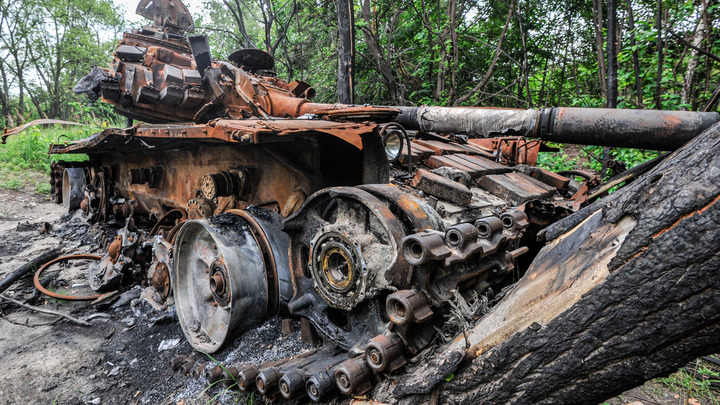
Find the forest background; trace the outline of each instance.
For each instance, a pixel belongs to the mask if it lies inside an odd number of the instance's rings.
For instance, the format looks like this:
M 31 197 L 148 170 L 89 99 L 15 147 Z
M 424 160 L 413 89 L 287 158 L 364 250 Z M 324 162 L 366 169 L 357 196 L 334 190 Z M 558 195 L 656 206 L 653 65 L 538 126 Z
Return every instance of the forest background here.
M 348 101 L 346 95 L 338 93 L 338 59 L 351 52 L 338 37 L 351 34 L 354 79 L 351 90 L 356 104 L 475 106 L 530 108 L 562 106 L 703 110 L 720 83 L 720 2 L 711 0 L 442 0 L 211 0 L 189 3 L 198 33 L 209 35 L 213 57 L 224 59 L 235 50 L 248 47 L 263 49 L 275 57 L 277 73 L 282 79 L 307 81 L 316 88 L 318 102 Z M 126 21 L 125 12 L 137 5 L 109 0 L 0 0 L 0 126 L 11 127 L 39 118 L 53 118 L 83 122 L 92 126 L 85 130 L 34 130 L 0 149 L 0 188 L 22 188 L 26 170 L 48 171 L 47 145 L 64 135 L 74 140 L 106 126 L 124 126 L 125 120 L 104 103 L 90 104 L 85 97 L 72 93 L 73 85 L 95 65 L 108 67 L 121 33 L 142 26 L 142 20 Z M 601 148 L 584 148 L 541 158 L 540 164 L 559 171 L 578 164 L 600 172 Z M 605 152 L 631 166 L 656 155 L 651 152 L 615 149 Z M 338 10 L 353 10 L 343 17 Z M 36 181 L 39 191 L 48 189 Z
M 572 0 L 545 2 L 530 0 L 354 0 L 355 54 L 354 102 L 361 104 L 410 105 L 457 105 L 530 108 L 557 106 L 601 107 L 607 105 L 607 48 L 608 24 L 607 5 L 604 0 Z M 107 66 L 121 33 L 132 28 L 123 18 L 123 12 L 111 0 L 0 0 L 0 125 L 13 126 L 39 117 L 119 124 L 123 121 L 101 102 L 90 106 L 85 99 L 72 93 L 72 87 L 94 65 Z M 702 110 L 720 81 L 720 2 L 709 0 L 612 0 L 616 5 L 618 108 Z M 316 88 L 319 102 L 337 101 L 338 31 L 337 2 L 328 0 L 212 0 L 203 2 L 195 17 L 197 32 L 209 35 L 214 57 L 225 58 L 233 51 L 247 46 L 266 50 L 275 57 L 279 77 L 307 81 Z
M 563 106 L 703 110 L 711 98 L 720 96 L 720 3 L 714 0 L 446 0 L 186 0 L 195 20 L 195 34 L 207 34 L 214 58 L 225 59 L 234 50 L 251 47 L 266 50 L 275 58 L 277 73 L 282 79 L 307 81 L 316 88 L 318 102 L 352 101 L 357 104 L 470 106 L 528 108 Z M 0 188 L 18 189 L 29 185 L 41 192 L 50 191 L 43 175 L 50 169 L 46 146 L 55 141 L 81 138 L 105 127 L 126 125 L 107 103 L 92 103 L 71 90 L 93 65 L 107 67 L 121 34 L 150 22 L 132 18 L 136 3 L 117 0 L 0 0 L 0 126 L 11 127 L 39 118 L 53 118 L 87 123 L 88 129 L 36 129 L 15 138 L 0 150 Z M 553 171 L 580 167 L 602 173 L 602 162 L 609 158 L 623 161 L 629 167 L 656 156 L 654 151 L 561 146 L 560 154 L 541 154 L 539 164 Z M 340 61 L 352 67 L 352 85 L 338 67 Z

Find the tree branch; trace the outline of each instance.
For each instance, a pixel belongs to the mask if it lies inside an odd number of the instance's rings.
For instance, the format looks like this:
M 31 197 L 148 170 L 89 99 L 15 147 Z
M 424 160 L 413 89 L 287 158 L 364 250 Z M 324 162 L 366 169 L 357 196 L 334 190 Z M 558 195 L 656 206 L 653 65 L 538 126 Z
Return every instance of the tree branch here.
M 480 82 L 471 90 L 467 92 L 453 103 L 454 106 L 457 106 L 469 99 L 474 94 L 485 86 L 489 80 L 497 63 L 500 53 L 501 47 L 507 31 L 514 11 L 515 1 L 513 0 L 510 4 L 510 9 L 502 32 L 497 45 L 493 59 L 489 68 Z
M 4 294 L 0 294 L 0 299 L 2 299 L 12 303 L 13 304 L 33 311 L 61 317 L 66 319 L 74 323 L 84 326 L 93 326 L 90 323 L 56 311 L 40 308 L 34 306 L 28 305 L 16 300 L 6 296 Z
M 684 45 L 701 53 L 716 61 L 716 62 L 720 62 L 720 57 L 719 57 L 700 48 L 695 46 L 692 44 L 688 42 L 679 35 L 672 30 L 669 29 L 668 32 L 677 39 Z

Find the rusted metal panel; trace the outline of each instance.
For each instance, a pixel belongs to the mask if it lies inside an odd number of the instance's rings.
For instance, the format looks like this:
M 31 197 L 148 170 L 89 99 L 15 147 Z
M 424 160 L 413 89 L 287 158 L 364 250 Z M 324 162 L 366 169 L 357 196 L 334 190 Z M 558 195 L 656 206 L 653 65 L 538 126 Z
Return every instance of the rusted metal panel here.
M 501 165 L 481 157 L 475 157 L 462 154 L 452 154 L 454 155 L 432 156 L 423 163 L 429 167 L 433 168 L 446 167 L 450 167 L 467 172 L 473 178 L 477 178 L 485 175 L 492 174 L 505 173 L 511 171 L 509 167 Z
M 337 137 L 359 149 L 363 149 L 362 135 L 375 133 L 375 125 L 367 123 L 339 123 L 327 121 L 285 120 L 269 122 L 258 120 L 220 120 L 208 125 L 139 125 L 130 130 L 108 129 L 89 138 L 72 143 L 59 145 L 51 145 L 49 153 L 95 153 L 115 149 L 119 152 L 132 152 L 133 147 L 128 143 L 132 142 L 142 150 L 148 147 L 170 147 L 184 140 L 205 141 L 221 141 L 230 143 L 253 144 L 281 141 L 283 137 L 298 135 L 313 135 L 324 133 Z
M 467 172 L 472 177 L 477 177 L 478 171 L 474 168 L 470 167 L 470 165 L 466 165 L 450 159 L 448 155 L 446 156 L 432 156 L 427 160 L 425 162 L 426 165 L 432 168 L 446 167 L 450 167 Z
M 505 199 L 515 205 L 519 205 L 528 200 L 547 197 L 554 193 L 556 189 L 521 173 L 505 173 L 507 174 L 490 175 L 482 177 L 479 181 L 479 185 L 496 196 Z
M 479 147 L 491 150 L 494 160 L 504 164 L 512 165 L 521 164 L 535 165 L 541 144 L 536 140 L 526 139 L 522 137 L 498 137 L 486 139 L 470 139 L 468 143 Z
M 465 186 L 461 184 L 432 173 L 422 169 L 419 169 L 411 181 L 412 186 L 428 194 L 454 203 L 463 206 L 468 205 L 472 198 L 472 192 Z
M 434 141 L 432 140 L 415 140 L 414 144 L 418 144 L 424 147 L 434 151 L 435 155 L 443 155 L 457 153 L 467 153 L 473 154 L 477 153 L 473 150 L 466 148 L 461 145 L 455 143 Z
M 194 28 L 193 20 L 188 10 L 182 2 L 169 0 L 141 0 L 136 9 L 137 14 L 153 21 L 156 26 L 164 27 L 168 26 L 187 31 L 192 31 Z
M 453 155 L 453 157 L 465 162 L 468 162 L 475 166 L 477 166 L 481 169 L 478 169 L 481 174 L 495 174 L 507 172 L 512 171 L 508 166 L 497 163 L 484 157 L 478 156 L 472 156 L 461 154 Z

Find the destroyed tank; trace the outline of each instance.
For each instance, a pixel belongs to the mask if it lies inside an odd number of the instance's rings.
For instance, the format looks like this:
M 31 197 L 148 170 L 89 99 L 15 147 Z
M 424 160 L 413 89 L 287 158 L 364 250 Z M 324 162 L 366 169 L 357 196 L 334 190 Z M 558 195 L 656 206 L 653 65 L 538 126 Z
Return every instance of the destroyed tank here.
M 274 60 L 262 50 L 244 49 L 230 54 L 226 61 L 212 60 L 206 36 L 189 36 L 194 24 L 186 8 L 178 1 L 142 0 L 136 11 L 154 24 L 123 35 L 110 68 L 95 67 L 74 89 L 113 105 L 117 112 L 140 124 L 107 129 L 81 141 L 52 145 L 51 154 L 88 154 L 87 162 L 53 162 L 51 176 L 53 200 L 72 210 L 80 209 L 90 222 L 114 220 L 125 224 L 101 261 L 89 270 L 90 285 L 99 292 L 113 291 L 137 280 L 150 286 L 157 303 L 174 303 L 183 332 L 194 349 L 213 354 L 271 316 L 301 319 L 302 337 L 323 344 L 311 352 L 271 363 L 215 369 L 208 374 L 212 381 L 230 373 L 242 390 L 257 390 L 268 397 L 326 399 L 338 392 L 351 396 L 371 389 L 374 374 L 395 372 L 416 355 L 462 333 L 465 326 L 483 316 L 497 295 L 520 278 L 543 244 L 543 228 L 571 214 L 609 189 L 593 174 L 581 172 L 554 173 L 535 166 L 538 153 L 548 149 L 544 141 L 664 150 L 674 150 L 719 120 L 717 113 L 561 108 L 521 110 L 472 108 L 369 106 L 313 103 L 314 89 L 300 80 L 287 83 L 274 75 Z M 648 169 L 649 165 L 625 173 L 626 181 Z

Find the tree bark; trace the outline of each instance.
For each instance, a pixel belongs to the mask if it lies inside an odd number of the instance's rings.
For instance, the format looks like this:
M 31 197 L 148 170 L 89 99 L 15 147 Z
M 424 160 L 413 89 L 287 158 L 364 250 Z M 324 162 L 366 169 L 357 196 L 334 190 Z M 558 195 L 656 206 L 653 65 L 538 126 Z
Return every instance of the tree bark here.
M 338 31 L 339 36 L 338 45 L 338 71 L 337 86 L 338 102 L 346 104 L 354 104 L 354 59 L 355 55 L 354 36 L 354 23 L 353 0 L 338 0 L 337 5 Z
M 656 22 L 657 36 L 657 67 L 656 88 L 655 97 L 656 109 L 661 110 L 663 109 L 662 104 L 662 82 L 663 60 L 663 51 L 662 28 L 662 0 L 657 0 L 657 18 Z
M 616 108 L 618 96 L 618 62 L 617 58 L 618 48 L 617 25 L 617 4 L 616 0 L 607 0 L 607 93 L 607 108 Z M 603 147 L 601 171 L 601 177 L 605 177 L 607 173 L 607 165 L 610 158 L 610 149 L 607 147 Z
M 633 65 L 636 89 L 636 102 L 639 109 L 644 107 L 642 92 L 642 82 L 640 76 L 640 69 L 638 52 L 636 48 L 635 25 L 634 17 L 631 0 L 627 0 L 628 17 L 628 21 L 630 33 L 630 43 L 632 50 Z
M 376 399 L 406 403 L 490 403 L 545 404 L 598 403 L 655 377 L 667 375 L 693 359 L 720 350 L 720 275 L 717 270 L 720 264 L 720 183 L 716 180 L 720 165 L 720 124 L 716 124 L 668 158 L 640 179 L 550 227 L 544 234 L 549 238 L 559 234 L 538 255 L 523 278 L 470 330 L 445 346 L 430 361 L 417 363 L 400 374 L 382 382 L 374 391 Z
M 603 29 L 602 6 L 602 0 L 592 0 L 592 4 L 594 20 L 595 39 L 597 51 L 598 67 L 598 72 L 601 90 L 601 98 L 606 99 L 607 97 L 606 68 L 603 47 Z
M 379 32 L 373 29 L 373 23 L 371 7 L 369 0 L 364 0 L 362 7 L 362 15 L 366 25 L 362 27 L 363 34 L 367 45 L 373 58 L 378 65 L 379 70 L 386 85 L 393 105 L 401 106 L 406 105 L 405 94 L 405 88 L 403 84 L 395 78 L 395 74 L 393 70 L 392 44 L 387 44 L 387 58 L 379 39 Z M 394 17 L 390 19 L 391 23 L 387 28 L 387 32 L 393 32 L 395 29 L 393 22 L 396 21 L 401 9 L 394 10 Z
M 522 17 L 521 13 L 519 11 L 515 13 L 517 17 L 522 47 L 523 52 L 522 71 L 523 78 L 522 83 L 523 87 L 524 87 L 528 105 L 527 108 L 532 108 L 533 106 L 532 96 L 530 92 L 529 82 L 528 61 L 528 53 L 526 43 L 526 38 L 525 33 L 523 28 Z M 518 9 L 520 8 L 520 4 L 518 4 Z M 574 55 L 573 58 L 574 61 Z
M 704 39 L 705 24 L 705 20 L 703 17 L 705 10 L 704 6 L 701 2 L 698 19 L 692 41 L 692 48 L 685 73 L 684 78 L 684 83 L 681 92 L 681 104 L 690 104 L 692 93 L 693 95 L 693 83 L 696 69 L 698 64 L 700 52 L 697 50 Z M 681 107 L 682 109 L 687 110 L 687 107 Z
M 607 108 L 616 108 L 618 96 L 618 68 L 617 51 L 618 47 L 617 32 L 617 5 L 616 0 L 607 0 L 607 87 Z

